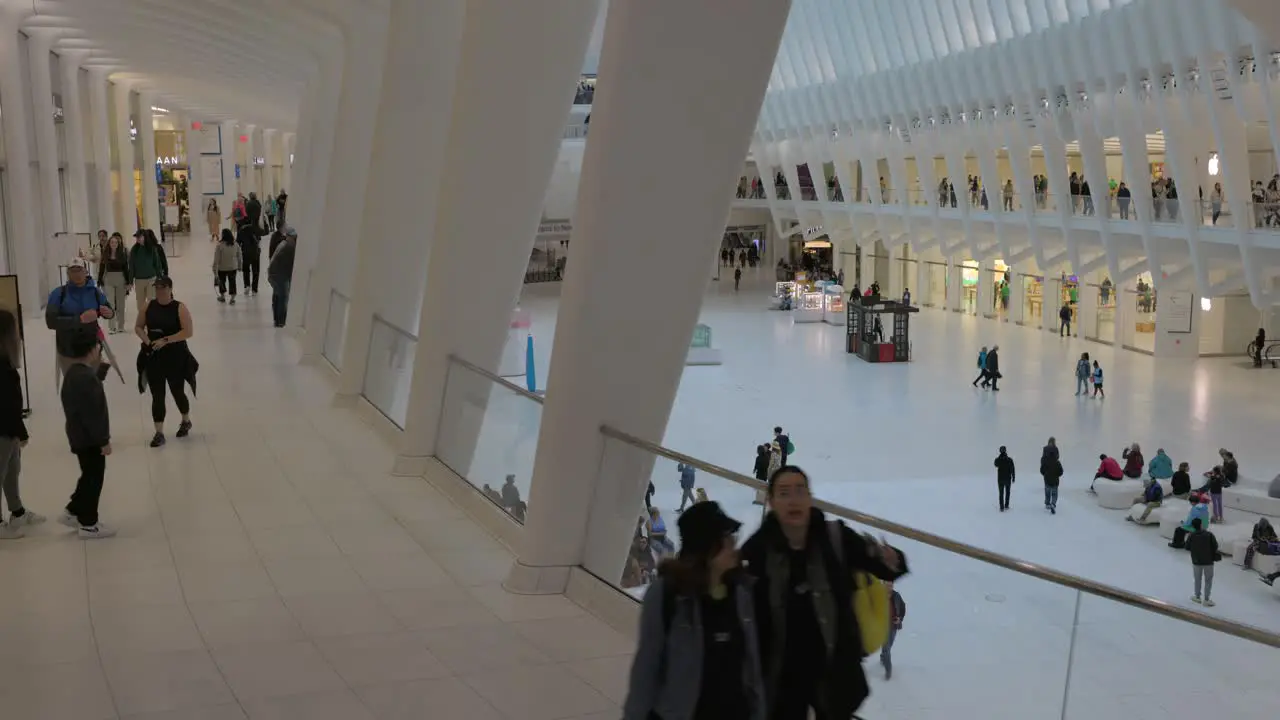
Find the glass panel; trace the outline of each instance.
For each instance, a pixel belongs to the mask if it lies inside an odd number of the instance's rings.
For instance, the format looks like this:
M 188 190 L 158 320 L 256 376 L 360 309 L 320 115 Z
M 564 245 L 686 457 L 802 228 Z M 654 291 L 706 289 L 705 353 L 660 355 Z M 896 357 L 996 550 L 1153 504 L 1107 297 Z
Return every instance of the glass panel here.
M 1091 595 L 1083 595 L 1063 718 L 1074 720 L 1108 717 L 1148 719 L 1223 717 L 1239 718 L 1270 717 L 1280 705 L 1280 685 L 1274 681 L 1277 649 Z M 1218 580 L 1238 569 L 1226 561 L 1214 564 Z M 1190 561 L 1185 568 L 1186 596 L 1190 597 L 1194 583 Z M 1188 673 L 1187 660 L 1194 660 L 1194 670 Z M 1186 598 L 1179 601 L 1193 607 Z
M 416 337 L 390 324 L 375 314 L 371 331 L 368 358 L 362 385 L 362 395 L 398 427 L 404 428 L 417 343 Z
M 638 598 L 642 597 L 657 564 L 664 556 L 676 553 L 680 544 L 677 522 L 681 508 L 702 497 L 718 502 L 727 513 L 744 524 L 739 539 L 744 539 L 758 528 L 763 508 L 754 504 L 755 491 L 714 474 L 694 470 L 689 474 L 681 473 L 681 464 L 606 435 L 590 518 L 589 535 L 584 567 L 603 580 Z M 616 478 L 641 478 L 636 485 L 620 483 Z M 657 515 L 645 511 L 648 505 Z M 647 493 L 651 483 L 653 494 Z
M 455 361 L 450 362 L 436 446 L 436 455 L 439 460 L 496 504 L 508 511 L 518 522 L 523 522 L 530 486 L 542 414 L 542 402 L 479 375 Z
M 328 319 L 325 331 L 324 342 L 322 354 L 336 370 L 341 370 L 342 364 L 342 350 L 345 339 L 347 324 L 347 316 L 350 300 L 336 290 L 331 290 Z

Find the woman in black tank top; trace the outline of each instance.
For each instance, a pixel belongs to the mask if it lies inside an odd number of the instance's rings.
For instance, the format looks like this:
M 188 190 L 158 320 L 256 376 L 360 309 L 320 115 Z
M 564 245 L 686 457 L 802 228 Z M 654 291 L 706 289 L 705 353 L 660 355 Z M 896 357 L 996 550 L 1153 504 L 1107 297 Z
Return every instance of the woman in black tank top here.
M 145 376 L 152 398 L 152 414 L 156 432 L 149 446 L 155 448 L 165 444 L 164 425 L 166 410 L 166 385 L 182 417 L 176 437 L 187 437 L 192 427 L 190 416 L 190 403 L 185 392 L 185 384 L 190 383 L 195 388 L 194 376 L 198 365 L 190 352 L 187 341 L 193 334 L 192 321 L 187 307 L 173 297 L 172 279 L 160 276 L 155 282 L 156 298 L 148 303 L 136 322 L 135 332 L 143 343 L 142 357 L 145 362 Z

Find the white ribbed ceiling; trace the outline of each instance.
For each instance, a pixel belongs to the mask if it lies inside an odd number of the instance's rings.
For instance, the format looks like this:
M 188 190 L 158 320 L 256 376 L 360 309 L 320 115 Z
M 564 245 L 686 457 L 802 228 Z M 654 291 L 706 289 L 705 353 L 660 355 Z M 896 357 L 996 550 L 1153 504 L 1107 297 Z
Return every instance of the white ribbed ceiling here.
M 22 27 L 27 34 L 56 33 L 54 52 L 82 48 L 92 53 L 85 64 L 109 67 L 113 78 L 127 79 L 158 93 L 158 104 L 210 121 L 231 120 L 290 130 L 295 126 L 304 87 L 320 68 L 326 53 L 342 52 L 345 25 L 354 12 L 374 11 L 385 4 L 376 0 L 0 0 L 11 10 L 23 14 Z

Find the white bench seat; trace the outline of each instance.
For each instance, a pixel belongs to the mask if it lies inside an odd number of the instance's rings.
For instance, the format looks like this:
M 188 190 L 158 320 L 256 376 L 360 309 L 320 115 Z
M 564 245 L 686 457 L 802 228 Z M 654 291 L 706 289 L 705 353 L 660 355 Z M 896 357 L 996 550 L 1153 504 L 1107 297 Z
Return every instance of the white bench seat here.
M 1134 500 L 1143 494 L 1143 485 L 1141 480 L 1126 478 L 1119 481 L 1115 481 L 1104 478 L 1098 478 L 1093 485 L 1096 492 L 1099 506 L 1110 509 L 1127 510 L 1134 504 Z
M 1229 508 L 1257 515 L 1264 515 L 1270 517 L 1280 517 L 1280 498 L 1269 497 L 1267 486 L 1248 482 L 1241 482 L 1223 490 L 1223 504 L 1225 508 Z

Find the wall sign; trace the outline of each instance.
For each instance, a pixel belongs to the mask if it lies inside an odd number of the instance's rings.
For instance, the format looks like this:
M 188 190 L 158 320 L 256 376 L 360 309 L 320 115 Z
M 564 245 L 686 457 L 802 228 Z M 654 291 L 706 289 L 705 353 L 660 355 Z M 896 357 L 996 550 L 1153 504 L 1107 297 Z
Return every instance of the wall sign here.
M 223 195 L 225 191 L 223 176 L 223 159 L 219 156 L 201 156 L 200 161 L 200 171 L 201 185 L 204 195 Z
M 1193 312 L 1193 293 L 1189 291 L 1168 291 L 1159 293 L 1159 303 L 1164 305 L 1166 311 L 1157 323 L 1158 328 L 1166 333 L 1175 334 L 1189 334 L 1192 330 Z

